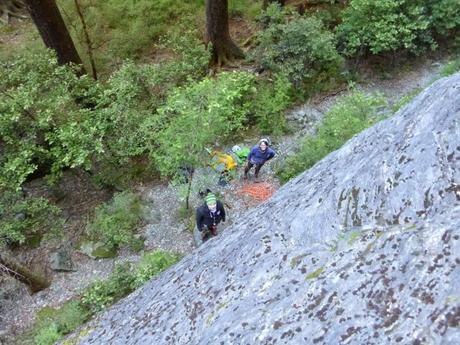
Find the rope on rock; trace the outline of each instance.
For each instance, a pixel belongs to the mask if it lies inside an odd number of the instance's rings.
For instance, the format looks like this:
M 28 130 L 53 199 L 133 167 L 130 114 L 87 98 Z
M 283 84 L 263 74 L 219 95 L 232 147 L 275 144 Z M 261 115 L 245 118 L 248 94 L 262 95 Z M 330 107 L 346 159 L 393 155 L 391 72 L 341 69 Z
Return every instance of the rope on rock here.
M 263 202 L 270 198 L 275 191 L 276 191 L 275 187 L 271 184 L 267 182 L 262 182 L 258 183 L 244 184 L 238 191 L 237 189 L 237 194 L 243 195 L 247 195 L 258 201 Z

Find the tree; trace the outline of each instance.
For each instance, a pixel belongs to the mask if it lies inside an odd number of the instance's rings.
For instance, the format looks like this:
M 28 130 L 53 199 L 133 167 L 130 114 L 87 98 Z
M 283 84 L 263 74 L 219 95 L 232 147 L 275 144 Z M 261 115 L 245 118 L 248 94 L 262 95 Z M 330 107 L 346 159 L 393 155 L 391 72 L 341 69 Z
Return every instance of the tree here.
M 31 16 L 44 42 L 47 47 L 56 51 L 59 64 L 75 63 L 82 66 L 82 62 L 79 56 L 72 40 L 63 20 L 60 12 L 54 0 L 24 0 L 27 6 Z
M 228 0 L 207 0 L 206 7 L 206 43 L 211 42 L 213 47 L 212 54 L 212 62 L 221 66 L 225 64 L 229 60 L 245 57 L 242 51 L 232 40 L 229 33 L 228 12 Z

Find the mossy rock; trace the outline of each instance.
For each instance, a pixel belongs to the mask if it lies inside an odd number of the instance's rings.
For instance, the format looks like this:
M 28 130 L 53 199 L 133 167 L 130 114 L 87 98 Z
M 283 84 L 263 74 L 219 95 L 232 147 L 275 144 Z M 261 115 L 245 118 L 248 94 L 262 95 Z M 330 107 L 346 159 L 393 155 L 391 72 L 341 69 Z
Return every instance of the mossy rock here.
M 86 241 L 86 242 L 81 243 L 79 251 L 83 253 L 94 259 L 105 258 L 112 258 L 117 256 L 117 250 L 115 247 L 99 242 Z

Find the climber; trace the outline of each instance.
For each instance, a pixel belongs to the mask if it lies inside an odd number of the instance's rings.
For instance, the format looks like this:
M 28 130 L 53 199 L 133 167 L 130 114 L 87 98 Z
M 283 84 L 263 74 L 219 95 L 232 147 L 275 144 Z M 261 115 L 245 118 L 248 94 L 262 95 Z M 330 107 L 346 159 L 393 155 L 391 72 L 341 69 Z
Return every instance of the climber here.
M 248 156 L 244 171 L 244 179 L 248 179 L 248 173 L 255 164 L 255 179 L 258 179 L 259 172 L 261 168 L 268 160 L 272 159 L 275 155 L 275 151 L 269 147 L 270 143 L 269 139 L 264 138 L 259 141 L 258 145 L 254 146 L 251 150 Z
M 203 242 L 207 240 L 211 237 L 217 236 L 217 226 L 221 221 L 225 222 L 225 218 L 226 216 L 223 204 L 221 201 L 217 200 L 216 196 L 208 189 L 205 198 L 205 203 L 201 206 L 197 208 L 196 213 L 196 223 L 198 231 L 201 232 L 201 239 Z

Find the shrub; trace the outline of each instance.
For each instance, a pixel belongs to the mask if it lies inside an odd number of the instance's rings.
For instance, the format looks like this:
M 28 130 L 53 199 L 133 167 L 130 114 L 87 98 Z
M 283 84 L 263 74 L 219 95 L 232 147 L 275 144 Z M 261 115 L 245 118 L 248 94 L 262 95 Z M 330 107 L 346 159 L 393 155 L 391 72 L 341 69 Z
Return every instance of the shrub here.
M 81 298 L 81 305 L 85 308 L 92 314 L 96 313 L 100 311 L 124 297 L 142 285 L 154 276 L 160 273 L 178 261 L 181 256 L 162 251 L 155 251 L 145 255 L 136 268 L 131 264 L 126 264 L 122 266 L 117 266 L 111 276 L 105 280 L 96 281 L 83 291 Z
M 368 95 L 358 91 L 354 91 L 337 102 L 325 116 L 323 122 L 319 125 L 316 135 L 307 137 L 300 143 L 298 151 L 287 158 L 282 166 L 277 172 L 280 179 L 285 182 L 311 167 L 318 161 L 331 152 L 339 148 L 354 135 L 360 132 L 374 123 L 380 118 L 375 115 L 379 108 L 386 104 L 381 96 L 375 95 Z
M 180 167 L 195 167 L 203 165 L 208 153 L 204 150 L 207 145 L 212 145 L 218 140 L 226 140 L 238 130 L 244 128 L 250 109 L 249 100 L 254 92 L 254 75 L 245 72 L 231 73 L 223 72 L 215 79 L 207 78 L 201 81 L 174 90 L 168 98 L 165 105 L 159 108 L 158 112 L 163 120 L 168 118 L 169 122 L 156 138 L 151 139 L 159 145 L 150 151 L 154 157 L 155 165 L 164 176 L 172 176 L 177 175 Z
M 13 191 L 8 191 L 4 189 L 0 195 L 0 245 L 6 243 L 17 243 L 22 244 L 35 235 L 41 236 L 46 234 L 50 236 L 58 234 L 62 227 L 62 221 L 59 217 L 60 213 L 60 209 L 48 203 L 47 199 L 41 198 L 25 198 L 19 192 Z
M 431 10 L 432 17 L 431 19 L 433 28 L 438 35 L 444 36 L 455 35 L 460 27 L 460 8 L 458 0 L 430 0 L 426 2 L 428 2 Z
M 441 76 L 445 77 L 453 74 L 460 70 L 460 57 L 457 58 L 452 60 L 445 64 L 442 68 L 440 72 Z
M 133 288 L 137 288 L 143 285 L 153 277 L 157 275 L 169 267 L 174 264 L 180 259 L 179 255 L 163 251 L 158 250 L 144 255 L 137 267 L 134 277 L 133 284 Z
M 274 76 L 274 81 L 266 81 L 262 80 L 258 82 L 257 88 L 257 92 L 252 103 L 252 111 L 254 114 L 256 123 L 262 133 L 279 135 L 285 132 L 287 128 L 287 123 L 284 114 L 284 112 L 292 102 L 292 86 L 287 77 L 280 74 Z
M 14 63 L 0 63 L 0 111 L 1 115 L 0 120 L 0 188 L 19 189 L 27 177 L 38 170 L 48 174 L 52 180 L 58 178 L 64 168 L 82 167 L 89 168 L 91 163 L 91 155 L 102 152 L 102 136 L 100 124 L 96 122 L 86 104 L 93 103 L 98 94 L 98 87 L 87 77 L 77 77 L 72 68 L 68 66 L 59 66 L 54 55 L 50 51 L 40 55 L 29 55 L 16 59 Z
M 65 335 L 72 332 L 85 322 L 92 316 L 126 296 L 149 280 L 180 260 L 180 255 L 170 253 L 163 251 L 155 251 L 150 253 L 145 254 L 137 266 L 131 263 L 116 266 L 110 277 L 107 279 L 94 282 L 86 288 L 76 300 L 71 300 L 65 303 L 59 308 L 54 308 L 46 307 L 38 312 L 33 329 L 21 336 L 20 343 L 25 343 L 29 344 L 32 338 L 35 344 L 44 345 L 51 345 L 60 340 Z
M 268 27 L 257 35 L 257 46 L 253 56 L 257 62 L 267 69 L 285 74 L 297 88 L 307 88 L 307 91 L 316 90 L 321 90 L 321 86 L 337 76 L 341 67 L 342 59 L 335 48 L 335 38 L 333 34 L 325 29 L 321 21 L 314 17 L 302 17 L 295 15 L 291 21 L 286 15 L 282 20 L 278 17 L 271 13 Z M 272 4 L 267 11 L 275 11 Z
M 70 300 L 57 309 L 48 307 L 41 309 L 37 314 L 36 319 L 36 323 L 32 332 L 35 344 L 40 345 L 51 345 L 62 338 L 66 334 L 70 333 L 85 322 L 89 316 L 87 311 L 82 307 L 78 301 L 74 300 Z
M 128 264 L 116 266 L 110 277 L 105 280 L 100 280 L 93 283 L 87 288 L 83 292 L 81 296 L 81 305 L 92 315 L 111 305 L 133 291 L 132 287 L 134 278 L 132 272 L 132 265 L 128 263 Z
M 436 47 L 430 31 L 430 19 L 427 6 L 425 1 L 396 0 L 351 0 L 348 8 L 343 11 L 343 22 L 337 27 L 339 39 L 344 45 L 344 50 L 347 55 L 356 55 L 366 51 L 376 54 L 404 49 L 417 54 L 427 46 Z
M 161 43 L 163 47 L 168 49 L 175 58 L 161 64 L 138 65 L 132 62 L 127 62 L 116 72 L 109 79 L 103 94 L 98 103 L 98 122 L 104 124 L 105 144 L 105 154 L 100 169 L 103 174 L 114 170 L 119 170 L 121 165 L 131 167 L 134 159 L 154 148 L 158 132 L 164 127 L 166 120 L 157 112 L 157 108 L 163 105 L 169 92 L 176 87 L 201 78 L 205 75 L 210 55 L 196 39 L 192 40 L 189 35 L 185 34 L 181 36 L 174 35 L 163 39 Z M 110 182 L 110 176 L 102 176 L 101 179 Z
M 128 191 L 115 194 L 111 202 L 101 205 L 96 208 L 94 217 L 89 223 L 87 227 L 87 232 L 92 239 L 104 242 L 106 244 L 116 248 L 122 245 L 129 245 L 133 247 L 138 245 L 139 240 L 134 237 L 135 230 L 141 224 L 143 211 L 143 204 L 139 195 Z
M 36 345 L 52 345 L 62 337 L 62 335 L 58 330 L 58 328 L 56 324 L 53 323 L 49 325 L 40 329 L 34 339 Z

